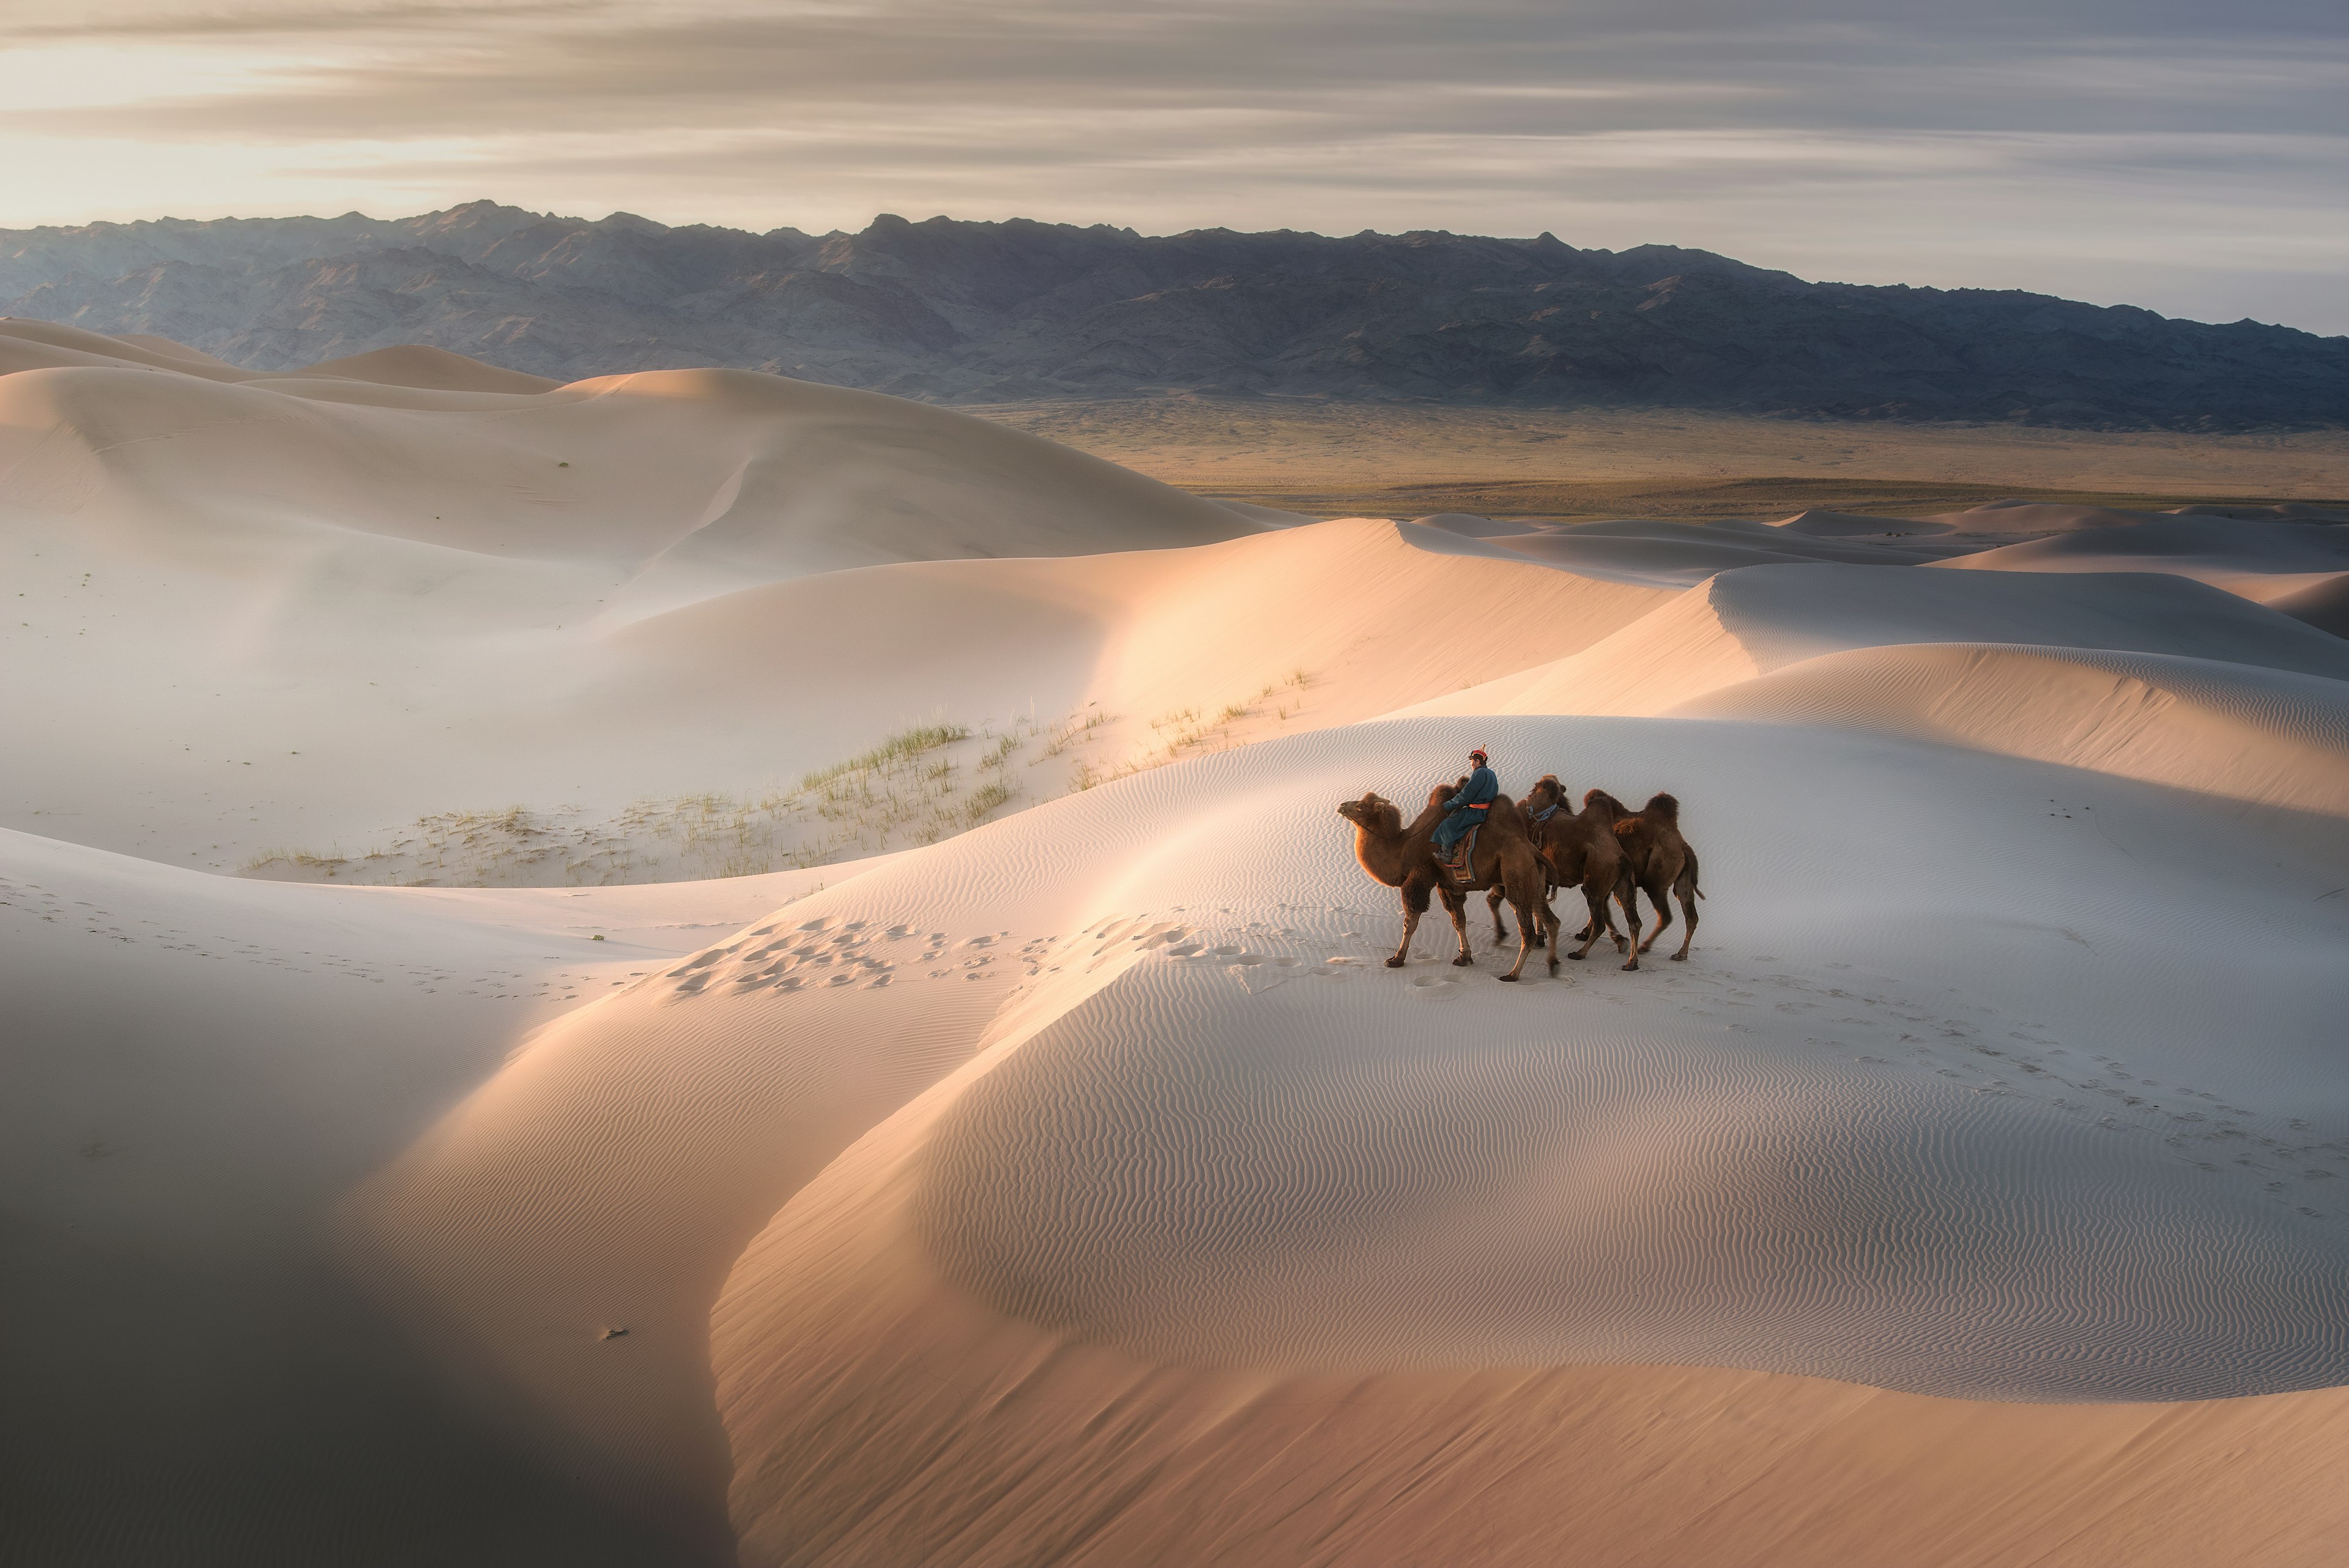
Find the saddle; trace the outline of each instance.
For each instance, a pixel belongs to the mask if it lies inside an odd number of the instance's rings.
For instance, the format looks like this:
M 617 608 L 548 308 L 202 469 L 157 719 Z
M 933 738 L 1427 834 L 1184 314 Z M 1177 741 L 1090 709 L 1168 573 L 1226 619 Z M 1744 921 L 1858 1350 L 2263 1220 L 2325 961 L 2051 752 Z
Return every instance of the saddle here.
M 1448 872 L 1457 877 L 1469 877 L 1473 875 L 1474 853 L 1475 844 L 1484 824 L 1479 823 L 1470 828 L 1466 835 L 1460 840 L 1450 856 L 1438 855 L 1439 864 Z

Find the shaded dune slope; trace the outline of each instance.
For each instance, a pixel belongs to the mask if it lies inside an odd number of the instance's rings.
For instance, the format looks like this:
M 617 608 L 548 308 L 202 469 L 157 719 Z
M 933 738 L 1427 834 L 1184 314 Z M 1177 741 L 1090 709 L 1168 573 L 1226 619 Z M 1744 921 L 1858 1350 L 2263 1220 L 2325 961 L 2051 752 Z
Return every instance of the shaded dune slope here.
M 1424 705 L 1427 711 L 1661 713 L 1715 689 L 1826 653 L 1909 643 L 1986 642 L 2162 653 L 2349 680 L 2349 645 L 2230 594 L 2179 577 L 2153 574 L 2083 576 L 1881 571 L 1819 564 L 1767 566 L 1720 574 L 1610 637 L 1561 661 Z
M 1838 725 L 1946 742 L 2234 798 L 2349 816 L 2349 682 L 2203 659 L 1955 642 L 1857 649 L 1819 656 L 1690 700 L 1668 711 L 1692 716 Z
M 489 1075 L 528 1032 L 742 919 L 743 907 L 792 896 L 786 877 L 695 890 L 620 889 L 492 896 L 361 888 L 298 888 L 214 877 L 0 830 L 0 1185 L 7 1194 L 0 1252 L 0 1377 L 10 1390 L 0 1428 L 0 1557 L 39 1563 L 327 1562 L 635 1564 L 725 1558 L 723 1524 L 693 1537 L 576 1485 L 572 1469 L 492 1421 L 354 1283 L 337 1237 L 336 1204 Z
M 1834 537 L 1791 537 L 1767 524 L 1734 520 L 1702 524 L 1633 520 L 1564 525 L 1534 533 L 1495 536 L 1491 542 L 1530 558 L 1580 572 L 1685 587 L 1717 573 L 1752 566 L 1824 561 L 1857 565 L 1909 566 L 1940 558 L 1929 541 L 1889 540 L 1848 545 Z
M 233 380 L 153 355 L 149 367 L 78 364 L 22 369 L 0 380 L 0 464 L 15 494 L 124 525 L 247 532 L 254 522 L 338 529 L 508 557 L 585 560 L 636 576 L 657 562 L 688 584 L 717 576 L 728 585 L 886 561 L 978 556 L 1040 556 L 1196 544 L 1256 531 L 1232 513 L 1101 461 L 984 421 L 881 397 L 745 372 L 654 371 L 532 392 L 485 389 L 497 374 L 431 358 L 421 373 L 394 353 L 400 374 L 317 371 Z
M 2158 572 L 2192 578 L 2276 608 L 2334 635 L 2349 635 L 2349 624 L 2332 609 L 2349 591 L 2349 527 L 2334 523 L 2226 517 L 2190 514 L 2151 518 L 2131 527 L 2085 535 L 2063 535 L 2016 543 L 1939 564 L 1973 571 L 2054 573 Z

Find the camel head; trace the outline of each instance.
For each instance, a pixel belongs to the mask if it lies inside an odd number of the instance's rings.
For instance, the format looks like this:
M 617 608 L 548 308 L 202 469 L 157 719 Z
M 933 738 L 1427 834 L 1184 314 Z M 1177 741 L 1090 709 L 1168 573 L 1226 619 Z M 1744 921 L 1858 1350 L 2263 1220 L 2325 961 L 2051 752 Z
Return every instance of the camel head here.
M 1381 836 L 1393 836 L 1401 835 L 1402 824 L 1399 808 L 1374 792 L 1367 792 L 1360 800 L 1341 803 L 1336 809 L 1340 815 L 1363 830 Z
M 1524 806 L 1529 814 L 1537 814 L 1560 804 L 1566 799 L 1566 791 L 1555 773 L 1544 775 L 1529 792 L 1524 802 Z

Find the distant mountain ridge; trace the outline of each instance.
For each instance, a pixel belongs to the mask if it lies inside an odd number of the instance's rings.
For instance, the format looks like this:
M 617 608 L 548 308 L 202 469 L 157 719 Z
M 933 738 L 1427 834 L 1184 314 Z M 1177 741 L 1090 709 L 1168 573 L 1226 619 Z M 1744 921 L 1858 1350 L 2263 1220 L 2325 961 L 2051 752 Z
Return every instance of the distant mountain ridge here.
M 2083 427 L 2220 429 L 2349 423 L 2349 340 L 2248 322 L 2214 326 L 2022 293 L 1812 283 L 1702 251 L 1650 245 L 1614 254 L 1538 238 L 1197 231 L 1156 238 L 1113 227 L 880 218 L 856 234 L 667 226 L 624 213 L 591 223 L 481 202 L 411 218 L 172 220 L 0 231 L 0 311 L 106 332 L 162 335 L 248 368 L 276 370 L 411 342 L 451 349 L 522 371 L 564 379 L 702 364 L 747 368 L 941 402 L 1194 392 L 1522 404 L 1654 406 L 1872 418 L 2023 421 Z

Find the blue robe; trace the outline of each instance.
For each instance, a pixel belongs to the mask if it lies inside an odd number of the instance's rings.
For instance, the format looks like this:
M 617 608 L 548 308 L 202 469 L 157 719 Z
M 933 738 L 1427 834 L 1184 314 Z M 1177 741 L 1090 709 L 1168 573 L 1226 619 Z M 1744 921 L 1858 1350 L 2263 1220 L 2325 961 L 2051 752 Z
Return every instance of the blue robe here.
M 1465 784 L 1445 803 L 1447 815 L 1435 832 L 1435 846 L 1447 854 L 1476 826 L 1487 818 L 1489 805 L 1499 794 L 1498 778 L 1489 767 L 1480 766 L 1474 771 Z

